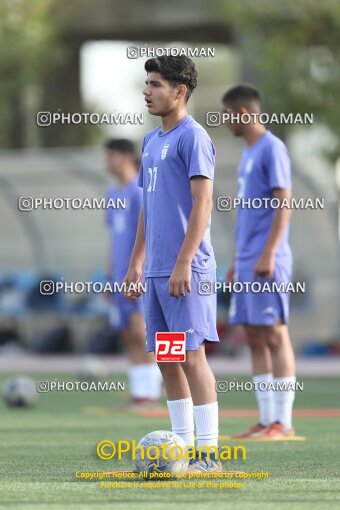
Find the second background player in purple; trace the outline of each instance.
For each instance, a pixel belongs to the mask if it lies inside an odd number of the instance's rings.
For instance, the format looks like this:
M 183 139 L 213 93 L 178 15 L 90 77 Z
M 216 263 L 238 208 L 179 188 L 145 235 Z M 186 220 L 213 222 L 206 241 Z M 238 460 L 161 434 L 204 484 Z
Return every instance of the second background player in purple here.
M 133 143 L 126 139 L 111 139 L 106 142 L 106 162 L 108 173 L 119 182 L 107 189 L 106 200 L 112 199 L 117 206 L 116 208 L 108 207 L 106 211 L 106 223 L 109 229 L 109 250 L 107 274 L 111 282 L 122 283 L 128 268 L 129 262 L 135 239 L 139 215 L 142 204 L 142 191 L 137 185 L 137 176 L 136 155 Z M 162 381 L 161 376 L 152 356 L 145 352 L 145 326 L 143 305 L 141 301 L 129 301 L 125 299 L 123 293 L 116 292 L 111 298 L 111 308 L 110 321 L 111 327 L 121 333 L 130 364 L 128 372 L 130 395 L 132 404 L 143 404 L 156 401 L 160 398 Z M 121 203 L 123 207 L 117 207 Z

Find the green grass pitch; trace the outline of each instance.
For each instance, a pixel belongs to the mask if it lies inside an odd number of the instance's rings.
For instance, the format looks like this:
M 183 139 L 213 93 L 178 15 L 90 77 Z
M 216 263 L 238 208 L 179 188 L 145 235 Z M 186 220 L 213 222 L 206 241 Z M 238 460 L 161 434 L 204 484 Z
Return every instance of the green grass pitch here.
M 306 442 L 244 443 L 247 449 L 247 460 L 225 462 L 224 469 L 250 471 L 269 471 L 269 479 L 257 481 L 246 481 L 244 489 L 209 489 L 205 488 L 185 489 L 105 489 L 100 487 L 98 481 L 80 481 L 75 478 L 75 471 L 109 471 L 133 467 L 133 462 L 126 459 L 119 461 L 103 461 L 96 456 L 96 445 L 100 440 L 109 439 L 115 442 L 120 439 L 137 440 L 150 431 L 171 428 L 168 418 L 143 418 L 133 412 L 114 407 L 128 399 L 128 391 L 119 393 L 99 392 L 54 392 L 43 394 L 37 407 L 31 410 L 9 409 L 0 402 L 0 508 L 28 510 L 48 508 L 52 510 L 141 509 L 155 510 L 168 508 L 179 510 L 229 508 L 245 510 L 297 509 L 302 510 L 340 508 L 340 431 L 339 418 L 296 418 L 294 422 L 297 434 L 306 436 Z M 305 390 L 296 395 L 296 409 L 340 408 L 340 378 L 306 378 L 302 378 Z M 255 409 L 255 400 L 252 392 L 233 392 L 219 394 L 220 409 Z M 220 434 L 229 434 L 238 431 L 253 422 L 252 418 L 222 418 L 220 422 Z M 71 380 L 70 376 L 33 374 L 36 380 L 54 379 Z M 104 408 L 103 414 L 89 414 L 84 411 L 88 408 Z M 116 374 L 111 379 L 116 381 L 125 379 Z M 216 379 L 226 379 L 225 375 Z

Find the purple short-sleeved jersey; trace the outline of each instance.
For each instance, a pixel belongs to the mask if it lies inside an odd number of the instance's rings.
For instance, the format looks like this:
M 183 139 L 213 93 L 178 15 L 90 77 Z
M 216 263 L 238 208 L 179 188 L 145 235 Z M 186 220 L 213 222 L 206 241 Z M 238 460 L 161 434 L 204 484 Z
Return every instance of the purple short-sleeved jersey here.
M 244 151 L 237 175 L 238 181 L 238 197 L 244 199 L 269 199 L 273 197 L 273 188 L 291 188 L 291 172 L 289 155 L 284 143 L 277 137 L 267 130 L 263 136 L 253 145 Z M 236 216 L 236 258 L 240 263 L 250 265 L 254 264 L 261 254 L 268 238 L 276 209 L 272 208 L 268 200 L 264 200 L 261 207 L 242 207 L 238 206 Z M 291 264 L 291 251 L 288 243 L 289 229 L 288 227 L 276 251 L 276 262 Z
M 190 187 L 190 179 L 194 176 L 202 176 L 213 180 L 214 172 L 215 149 L 206 131 L 189 114 L 172 129 L 164 132 L 159 127 L 146 134 L 143 145 L 143 153 L 138 182 L 143 189 L 144 222 L 146 243 L 146 254 L 145 277 L 162 277 L 171 275 L 184 239 L 193 203 Z M 210 238 L 210 220 L 202 241 L 192 261 L 192 269 L 202 273 L 208 273 L 216 267 L 215 259 Z
M 135 240 L 139 215 L 142 204 L 142 191 L 137 185 L 137 178 L 124 187 L 113 186 L 108 189 L 106 196 L 107 201 L 111 197 L 115 202 L 119 199 L 125 202 L 125 208 L 106 208 L 106 223 L 110 230 L 110 254 L 111 258 L 110 262 L 112 267 L 114 281 L 121 282 L 125 276 L 128 269 L 129 263 Z

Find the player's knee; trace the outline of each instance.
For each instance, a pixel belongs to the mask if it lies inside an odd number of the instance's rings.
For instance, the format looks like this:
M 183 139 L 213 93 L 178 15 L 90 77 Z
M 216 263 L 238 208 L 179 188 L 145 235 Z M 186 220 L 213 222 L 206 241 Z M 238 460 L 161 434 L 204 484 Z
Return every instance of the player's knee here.
M 266 335 L 262 328 L 254 326 L 247 326 L 246 329 L 247 337 L 247 341 L 249 346 L 251 350 L 260 351 L 264 350 L 266 342 L 265 341 Z
M 271 350 L 274 351 L 280 348 L 281 347 L 284 340 L 281 330 L 281 328 L 277 326 L 271 326 L 273 327 L 269 327 L 267 332 L 266 339 L 266 343 Z
M 186 361 L 181 364 L 185 373 L 190 375 L 196 371 L 198 367 L 198 357 L 196 351 L 187 351 L 186 354 Z
M 162 362 L 157 364 L 159 365 L 158 366 L 164 379 L 168 378 L 177 377 L 178 373 L 180 372 L 181 368 L 179 363 L 172 363 Z
M 131 314 L 130 319 L 129 326 L 132 334 L 141 338 L 145 344 L 145 323 L 144 318 L 141 313 L 134 312 L 136 313 Z

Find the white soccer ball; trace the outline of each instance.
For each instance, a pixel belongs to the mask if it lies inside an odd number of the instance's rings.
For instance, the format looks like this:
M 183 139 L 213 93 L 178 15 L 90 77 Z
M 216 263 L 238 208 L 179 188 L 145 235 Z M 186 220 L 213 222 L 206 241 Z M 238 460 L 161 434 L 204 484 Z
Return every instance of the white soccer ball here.
M 16 376 L 18 377 L 13 377 L 6 380 L 3 387 L 3 395 L 4 399 L 8 406 L 15 407 L 32 407 L 36 405 L 38 401 L 39 395 L 36 389 L 36 385 L 35 381 L 27 377 L 23 376 Z
M 160 430 L 149 433 L 139 441 L 138 446 L 142 446 L 144 450 L 144 460 L 139 448 L 136 452 L 136 468 L 138 472 L 142 472 L 147 479 L 153 473 L 155 477 L 166 473 L 173 476 L 179 473 L 185 473 L 188 467 L 189 462 L 184 456 L 186 445 L 183 439 L 178 435 L 169 431 Z

